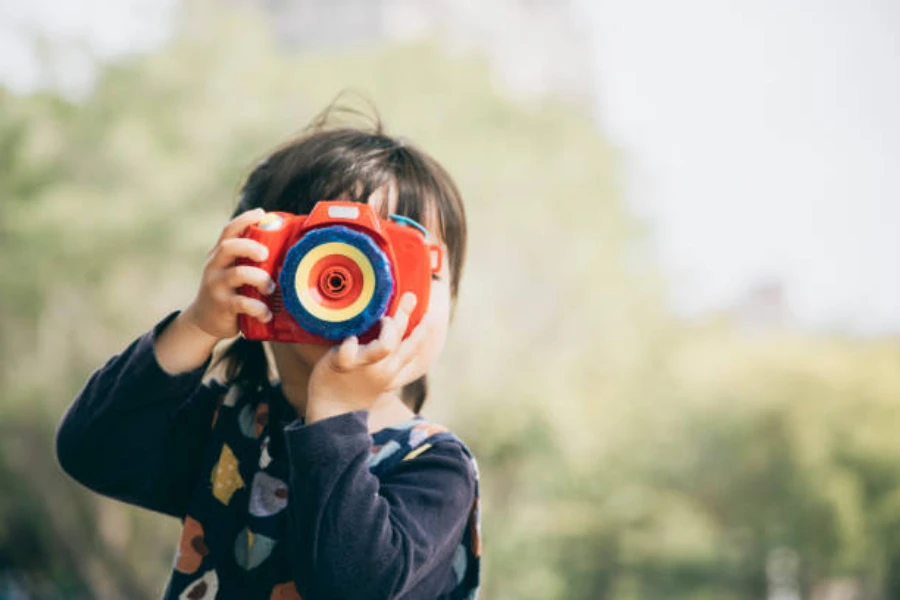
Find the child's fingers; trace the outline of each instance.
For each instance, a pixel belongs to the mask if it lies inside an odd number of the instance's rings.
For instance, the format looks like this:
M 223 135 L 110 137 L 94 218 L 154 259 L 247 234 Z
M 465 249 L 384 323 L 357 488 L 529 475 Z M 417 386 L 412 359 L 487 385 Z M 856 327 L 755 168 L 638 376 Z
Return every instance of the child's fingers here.
M 344 340 L 340 346 L 335 351 L 333 360 L 334 367 L 339 371 L 346 371 L 352 369 L 356 364 L 357 356 L 359 348 L 358 338 L 355 336 L 350 336 Z
M 226 269 L 225 280 L 229 288 L 236 289 L 243 285 L 249 285 L 255 287 L 262 295 L 268 295 L 275 291 L 275 283 L 267 272 L 262 269 L 248 265 L 239 265 Z
M 417 298 L 415 294 L 411 292 L 406 292 L 400 300 L 397 311 L 392 319 L 395 325 L 394 330 L 390 333 L 396 332 L 397 336 L 396 342 L 391 347 L 392 351 L 402 338 L 408 326 L 411 314 L 417 303 Z
M 416 296 L 412 293 L 406 293 L 401 300 L 394 317 L 384 317 L 381 322 L 381 330 L 377 339 L 362 347 L 359 358 L 359 362 L 364 365 L 369 365 L 382 361 L 398 349 L 401 343 L 402 338 L 408 325 L 410 314 L 416 303 Z
M 272 314 L 267 305 L 262 301 L 239 294 L 235 294 L 231 299 L 232 309 L 235 314 L 245 314 L 255 318 L 264 323 L 268 322 L 272 318 Z
M 369 365 L 379 362 L 390 354 L 391 349 L 386 346 L 382 340 L 379 338 L 360 348 L 357 363 L 362 366 Z
M 388 353 L 393 352 L 399 344 L 402 337 L 403 332 L 400 328 L 397 319 L 389 317 L 383 317 L 381 321 L 381 328 L 378 339 L 380 346 L 384 348 Z
M 268 248 L 264 245 L 257 241 L 246 238 L 230 238 L 222 241 L 215 249 L 209 263 L 213 268 L 224 269 L 233 263 L 236 258 L 246 258 L 258 262 L 265 260 L 268 256 Z
M 255 224 L 260 221 L 266 212 L 261 208 L 256 208 L 240 214 L 229 222 L 223 229 L 217 243 L 221 243 L 224 240 L 240 236 L 248 226 Z
M 411 372 L 418 368 L 415 362 L 415 358 L 422 350 L 428 338 L 433 322 L 432 320 L 426 317 L 401 344 L 390 360 L 388 370 L 394 373 L 393 380 L 396 385 L 391 387 L 398 387 L 406 384 L 420 374 Z

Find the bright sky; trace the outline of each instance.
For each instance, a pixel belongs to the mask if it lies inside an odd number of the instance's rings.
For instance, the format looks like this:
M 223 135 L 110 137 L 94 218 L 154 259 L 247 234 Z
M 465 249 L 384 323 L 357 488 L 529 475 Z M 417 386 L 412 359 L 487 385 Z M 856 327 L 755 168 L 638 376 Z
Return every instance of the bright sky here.
M 56 81 L 70 89 L 77 89 L 90 78 L 90 71 L 86 67 L 88 56 L 107 58 L 127 52 L 152 48 L 164 40 L 171 30 L 171 20 L 178 0 L 0 0 L 0 82 L 16 90 L 29 90 L 42 83 L 38 59 L 32 50 L 32 38 L 46 39 L 56 43 L 72 44 L 82 51 L 80 56 L 74 51 L 59 72 L 52 74 Z
M 799 325 L 871 333 L 900 332 L 900 4 L 894 0 L 740 0 L 729 2 L 717 0 L 580 0 L 590 17 L 599 71 L 597 82 L 600 120 L 608 134 L 623 148 L 629 168 L 630 199 L 651 220 L 677 305 L 687 313 L 729 304 L 753 283 L 777 277 L 785 283 L 790 311 Z
M 893 0 L 684 0 L 575 0 L 588 16 L 584 23 L 592 35 L 597 61 L 598 115 L 603 128 L 624 151 L 629 199 L 650 223 L 677 308 L 689 314 L 732 304 L 746 289 L 762 281 L 781 279 L 795 323 L 805 326 L 868 333 L 900 333 L 900 4 Z M 38 83 L 37 63 L 27 44 L 29 33 L 38 32 L 52 39 L 84 40 L 91 53 L 103 57 L 152 46 L 165 38 L 175 0 L 0 0 L 0 80 L 17 90 L 29 89 Z M 55 75 L 62 83 L 76 86 L 88 76 L 74 53 L 69 66 Z

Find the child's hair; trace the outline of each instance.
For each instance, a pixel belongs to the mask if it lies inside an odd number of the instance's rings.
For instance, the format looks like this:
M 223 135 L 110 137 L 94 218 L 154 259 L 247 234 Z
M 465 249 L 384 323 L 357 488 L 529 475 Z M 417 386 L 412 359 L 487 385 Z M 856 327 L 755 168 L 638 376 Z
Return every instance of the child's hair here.
M 396 213 L 423 223 L 436 223 L 437 234 L 446 245 L 452 299 L 456 300 L 466 249 L 466 220 L 461 196 L 450 175 L 435 159 L 407 141 L 386 135 L 376 111 L 368 126 L 335 124 L 335 116 L 341 113 L 361 116 L 365 114 L 332 103 L 295 139 L 277 148 L 251 171 L 242 187 L 235 215 L 257 207 L 272 211 L 308 214 L 318 201 L 339 198 L 364 203 L 372 192 L 393 181 L 397 194 Z M 268 384 L 269 365 L 261 342 L 250 341 L 240 337 L 229 346 L 220 359 L 225 365 L 225 375 L 228 381 L 259 388 Z M 402 394 L 403 400 L 414 412 L 419 413 L 425 400 L 427 385 L 424 376 L 406 386 Z M 388 207 L 386 202 L 381 206 L 382 218 L 387 217 Z

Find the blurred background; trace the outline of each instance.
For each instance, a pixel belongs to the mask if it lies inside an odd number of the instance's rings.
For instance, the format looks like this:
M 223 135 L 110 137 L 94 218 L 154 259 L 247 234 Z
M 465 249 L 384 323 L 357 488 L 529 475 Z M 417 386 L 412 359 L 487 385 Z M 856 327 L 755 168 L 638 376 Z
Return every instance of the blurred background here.
M 390 131 L 416 141 L 446 165 L 463 190 L 470 218 L 470 252 L 455 323 L 425 414 L 451 426 L 476 450 L 483 472 L 485 554 L 483 599 L 885 600 L 900 598 L 900 93 L 900 4 L 894 1 L 736 0 L 418 0 L 0 0 L 0 599 L 157 598 L 163 587 L 177 541 L 179 523 L 94 496 L 68 480 L 56 465 L 51 441 L 61 414 L 90 372 L 194 293 L 204 256 L 232 209 L 240 180 L 265 151 L 293 134 L 342 89 L 353 89 L 376 103 Z

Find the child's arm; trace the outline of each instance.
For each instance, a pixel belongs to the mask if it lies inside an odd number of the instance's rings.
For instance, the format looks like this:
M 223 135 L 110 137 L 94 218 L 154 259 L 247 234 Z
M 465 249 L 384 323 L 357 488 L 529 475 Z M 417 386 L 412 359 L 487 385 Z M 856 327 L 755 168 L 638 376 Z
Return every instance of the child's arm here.
M 190 316 L 190 308 L 179 314 L 156 338 L 153 345 L 156 360 L 162 370 L 169 374 L 176 375 L 195 370 L 206 364 L 220 338 L 218 338 L 207 333 L 198 327 Z
M 59 463 L 70 476 L 99 493 L 174 516 L 181 516 L 196 478 L 203 447 L 208 437 L 216 401 L 214 392 L 201 384 L 205 363 L 190 371 L 177 375 L 170 375 L 161 368 L 154 353 L 154 342 L 174 321 L 174 314 L 136 341 L 92 375 L 63 418 L 57 433 L 56 446 Z
M 300 551 L 294 580 L 308 583 L 308 589 L 300 591 L 306 598 L 333 598 L 376 599 L 400 597 L 414 591 L 413 597 L 434 598 L 454 585 L 456 578 L 451 566 L 475 497 L 475 477 L 470 461 L 454 441 L 439 442 L 420 455 L 402 462 L 381 481 L 368 470 L 367 462 L 372 446 L 364 412 L 354 412 L 320 421 L 310 426 L 291 425 L 284 430 L 292 470 L 289 483 L 290 539 Z
M 314 367 L 309 382 L 305 427 L 295 423 L 284 429 L 291 466 L 289 489 L 292 543 L 300 549 L 295 580 L 310 586 L 301 592 L 306 598 L 400 598 L 412 591 L 415 598 L 436 598 L 456 581 L 451 567 L 475 496 L 475 476 L 470 462 L 456 442 L 439 442 L 419 456 L 405 460 L 380 481 L 366 466 L 373 444 L 367 428 L 368 410 L 380 395 L 389 394 L 421 375 L 419 359 L 435 320 L 428 314 L 407 339 L 401 339 L 417 299 L 410 293 L 402 298 L 395 316 L 382 319 L 379 338 L 362 346 L 353 337 L 328 352 Z
M 241 214 L 225 226 L 206 263 L 196 298 L 184 312 L 168 318 L 96 372 L 66 414 L 57 433 L 57 453 L 60 464 L 71 476 L 99 493 L 180 517 L 195 483 L 212 420 L 216 391 L 199 384 L 216 341 L 238 334 L 238 314 L 248 314 L 261 319 L 272 318 L 265 303 L 237 293 L 240 285 L 255 285 L 262 293 L 270 293 L 275 286 L 266 272 L 250 266 L 234 266 L 235 258 L 248 257 L 262 261 L 268 249 L 257 242 L 239 237 L 245 228 L 265 215 L 258 209 Z

